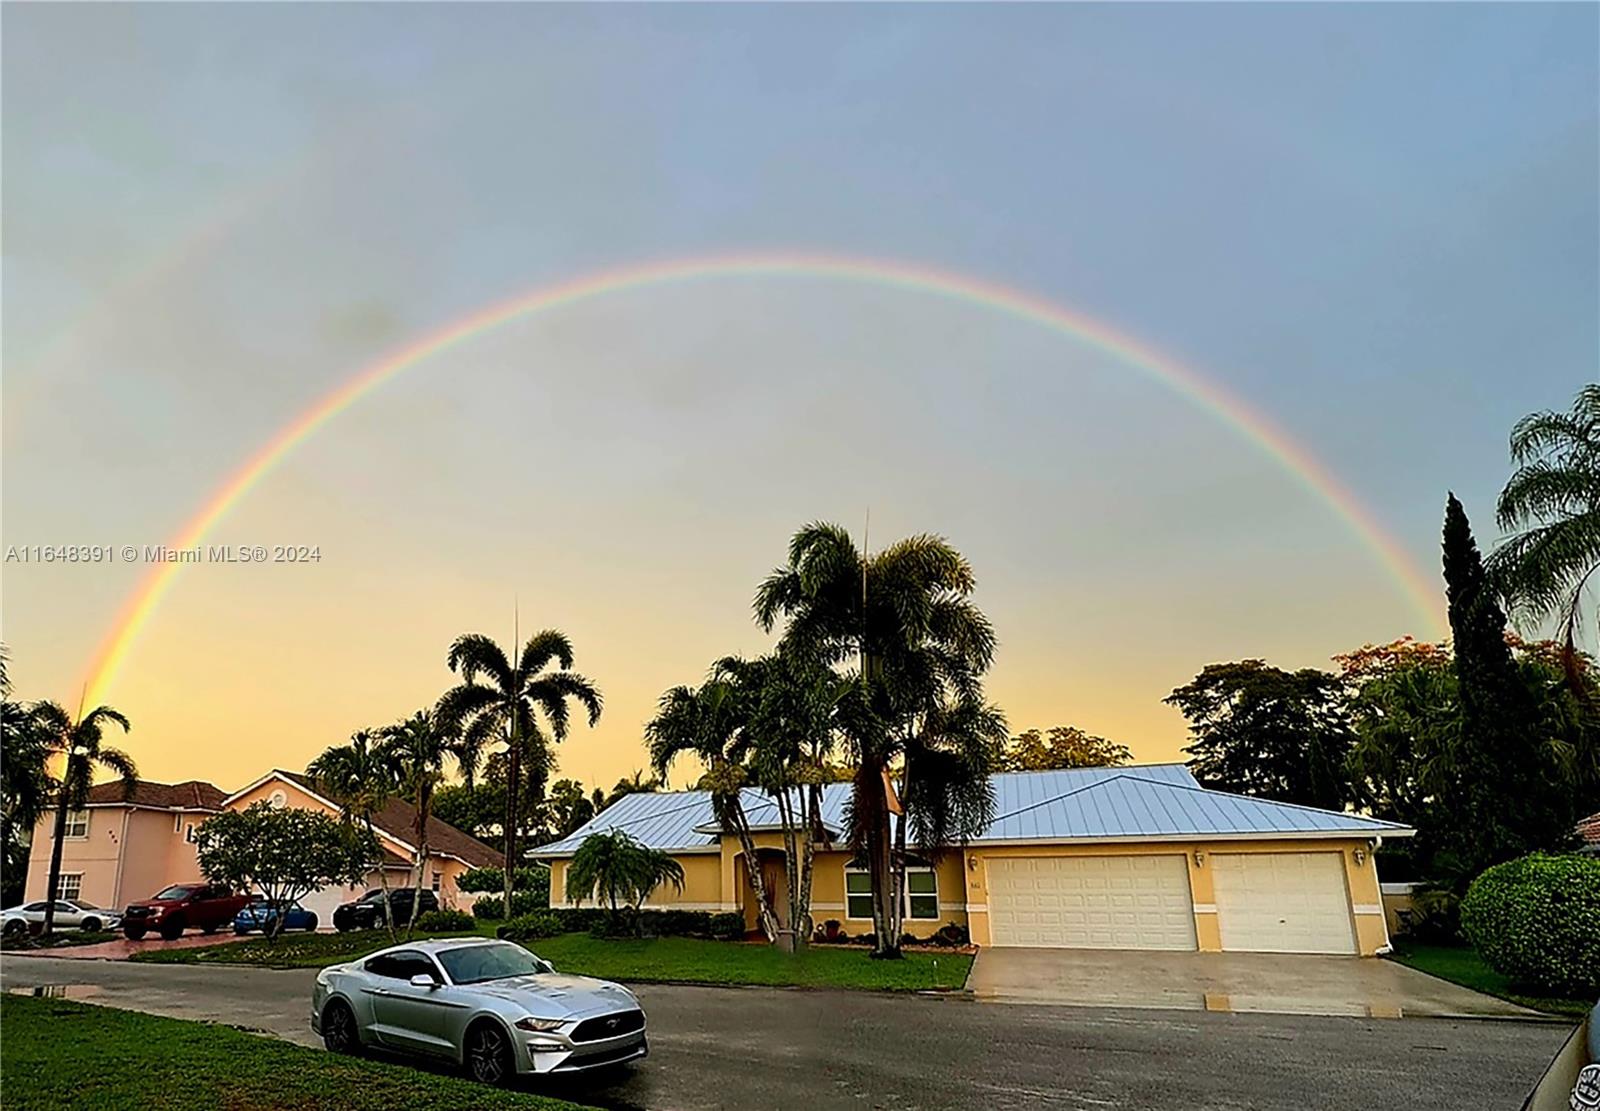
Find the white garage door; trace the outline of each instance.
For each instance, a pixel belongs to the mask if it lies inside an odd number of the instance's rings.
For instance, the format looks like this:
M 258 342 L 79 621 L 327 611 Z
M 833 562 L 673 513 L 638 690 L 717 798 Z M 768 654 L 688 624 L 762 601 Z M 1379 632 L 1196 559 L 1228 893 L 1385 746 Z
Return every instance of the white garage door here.
M 1196 946 L 1193 906 L 1184 856 L 1140 856 L 1113 856 L 994 858 L 987 862 L 990 919 L 993 945 L 1127 949 L 1195 950 Z
M 1214 854 L 1210 857 L 1222 950 L 1238 951 L 1352 954 L 1356 951 L 1342 856 L 1336 852 L 1296 853 Z

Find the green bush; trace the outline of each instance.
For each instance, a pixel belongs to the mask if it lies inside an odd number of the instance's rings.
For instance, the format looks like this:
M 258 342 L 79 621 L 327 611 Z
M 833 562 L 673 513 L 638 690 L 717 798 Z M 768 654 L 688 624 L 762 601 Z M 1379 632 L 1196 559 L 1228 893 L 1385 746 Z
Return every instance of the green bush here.
M 520 903 L 518 896 L 526 895 L 531 899 L 530 910 L 549 908 L 550 868 L 543 866 L 530 866 L 517 869 L 514 878 L 514 903 Z M 463 892 L 474 893 L 503 894 L 504 882 L 504 871 L 497 867 L 469 869 L 457 878 L 457 888 Z
M 496 936 L 502 939 L 516 941 L 528 941 L 557 936 L 567 931 L 560 920 L 554 913 L 546 912 L 521 915 L 503 924 L 496 929 Z
M 538 892 L 524 891 L 513 891 L 512 910 L 512 918 L 544 912 L 549 909 Z M 500 895 L 485 895 L 480 897 L 473 903 L 473 916 L 478 919 L 493 920 L 505 919 L 503 900 Z
M 1473 881 L 1459 907 L 1462 930 L 1490 966 L 1519 985 L 1570 997 L 1591 998 L 1600 987 L 1600 858 L 1537 853 L 1491 867 Z
M 712 938 L 719 940 L 739 940 L 745 935 L 745 924 L 743 915 L 737 912 L 725 912 L 711 915 L 709 925 L 709 933 Z
M 461 911 L 450 909 L 440 909 L 421 913 L 416 920 L 416 929 L 423 932 L 464 932 L 473 930 L 475 926 L 473 917 Z

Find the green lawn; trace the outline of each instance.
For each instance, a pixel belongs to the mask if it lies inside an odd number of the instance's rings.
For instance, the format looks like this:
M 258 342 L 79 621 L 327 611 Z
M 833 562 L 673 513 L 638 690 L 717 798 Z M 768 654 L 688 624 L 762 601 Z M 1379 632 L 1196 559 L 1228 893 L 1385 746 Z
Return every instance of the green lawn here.
M 258 937 L 241 942 L 194 948 L 153 948 L 136 954 L 129 959 L 137 962 L 160 963 L 245 965 L 274 968 L 321 967 L 346 961 L 386 947 L 392 943 L 386 930 L 361 930 L 344 933 L 300 933 L 284 935 L 272 943 Z M 443 936 L 463 936 L 458 934 L 416 934 L 416 938 Z
M 954 990 L 962 987 L 973 958 L 956 952 L 908 952 L 902 961 L 872 961 L 863 949 L 817 946 L 793 957 L 768 946 L 684 938 L 637 940 L 597 940 L 581 932 L 530 943 L 529 947 L 556 965 L 559 970 L 627 982 L 681 982 L 729 985 L 830 987 L 877 990 Z M 363 931 L 346 934 L 293 935 L 272 944 L 257 940 L 211 948 L 156 950 L 136 955 L 133 960 L 166 963 L 248 964 L 264 967 L 318 967 L 349 960 L 390 944 L 384 931 Z
M 866 949 L 814 946 L 797 955 L 786 955 L 767 945 L 670 938 L 646 940 L 598 940 L 576 933 L 529 943 L 529 947 L 561 970 L 623 981 L 665 981 L 716 984 L 825 987 L 879 990 L 959 989 L 964 983 L 973 958 L 954 952 L 907 952 L 903 961 L 869 960 Z
M 427 1072 L 408 1065 L 336 1055 L 214 1025 L 156 1017 L 58 999 L 6 996 L 0 1003 L 4 1034 L 0 1047 L 6 1109 L 104 1108 L 108 1111 L 161 1106 L 240 1111 L 326 1107 L 332 1099 L 342 1108 L 376 1111 L 515 1107 L 535 1111 L 578 1111 L 577 1105 L 520 1091 L 502 1092 L 460 1078 Z
M 1557 1014 L 1583 1016 L 1594 1006 L 1594 1000 L 1554 998 L 1527 994 L 1516 989 L 1509 980 L 1489 967 L 1475 950 L 1468 946 L 1436 945 L 1397 940 L 1392 959 L 1425 973 L 1533 1009 Z

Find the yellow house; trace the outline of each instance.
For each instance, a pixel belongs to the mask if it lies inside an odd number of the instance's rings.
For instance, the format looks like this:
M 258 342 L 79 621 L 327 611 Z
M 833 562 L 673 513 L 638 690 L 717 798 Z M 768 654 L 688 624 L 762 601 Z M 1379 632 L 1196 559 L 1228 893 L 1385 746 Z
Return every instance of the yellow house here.
M 194 781 L 172 785 L 140 780 L 128 794 L 119 782 L 92 786 L 85 808 L 70 813 L 62 842 L 61 895 L 116 909 L 150 896 L 168 885 L 202 880 L 195 845 L 195 830 L 210 816 L 226 809 L 243 809 L 258 801 L 337 814 L 340 808 L 302 774 L 275 769 L 228 796 L 212 784 Z M 456 880 L 469 868 L 501 865 L 502 856 L 451 825 L 429 817 L 429 857 L 424 877 L 445 907 L 463 902 Z M 415 869 L 417 812 L 412 804 L 394 798 L 374 818 L 374 831 L 384 851 L 383 869 L 391 887 L 407 884 Z M 53 836 L 54 814 L 46 815 L 34 829 L 24 901 L 45 899 Z M 341 903 L 358 897 L 368 888 L 382 886 L 376 868 L 359 886 L 322 888 L 299 900 L 325 926 L 331 925 L 333 910 Z
M 1409 827 L 1360 816 L 1206 790 L 1182 764 L 1002 774 L 994 777 L 995 817 L 979 837 L 908 859 L 905 929 L 927 937 L 947 922 L 964 926 L 978 945 L 1303 953 L 1377 954 L 1389 946 L 1373 853 L 1384 838 L 1412 836 Z M 684 891 L 658 890 L 646 906 L 741 912 L 750 930 L 757 922 L 747 863 L 736 836 L 719 831 L 706 791 L 627 795 L 568 837 L 529 853 L 552 866 L 552 902 L 560 906 L 567 861 L 591 833 L 620 829 L 672 855 L 685 869 Z M 814 923 L 836 918 L 848 934 L 871 932 L 870 884 L 841 844 L 817 853 L 811 910 Z M 745 792 L 760 868 L 784 918 L 783 850 L 774 805 L 758 791 Z M 833 837 L 839 837 L 850 784 L 832 784 L 824 791 L 823 818 Z

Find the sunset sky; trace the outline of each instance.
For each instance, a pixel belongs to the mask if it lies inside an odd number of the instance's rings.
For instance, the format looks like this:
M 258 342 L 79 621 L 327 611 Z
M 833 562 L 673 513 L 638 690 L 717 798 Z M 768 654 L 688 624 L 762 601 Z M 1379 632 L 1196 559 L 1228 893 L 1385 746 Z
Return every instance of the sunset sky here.
M 4 10 L 3 541 L 9 546 L 169 543 L 250 459 L 354 376 L 497 303 L 604 271 L 746 255 L 851 258 L 857 274 L 715 272 L 607 290 L 470 333 L 341 406 L 230 502 L 207 543 L 316 546 L 318 563 L 187 566 L 175 575 L 102 691 L 135 725 L 125 744 L 150 779 L 207 778 L 227 790 L 431 703 L 451 681 L 444 655 L 455 634 L 562 628 L 607 700 L 602 722 L 561 747 L 561 774 L 606 785 L 646 763 L 638 738 L 658 695 L 721 656 L 771 644 L 750 619 L 751 594 L 802 522 L 834 519 L 879 544 L 919 530 L 943 534 L 971 559 L 1002 646 L 987 689 L 1017 730 L 1070 723 L 1129 745 L 1144 762 L 1177 757 L 1185 723 L 1161 698 L 1209 662 L 1253 656 L 1310 667 L 1364 642 L 1440 634 L 1442 603 L 1414 598 L 1406 573 L 1433 589 L 1445 491 L 1459 494 L 1487 546 L 1512 423 L 1529 410 L 1566 407 L 1600 351 L 1597 10 L 1593 5 L 661 6 L 10 5 Z M 151 567 L 6 561 L 3 625 L 18 696 L 75 703 Z M 1083 323 L 1076 335 L 994 304 L 882 280 L 894 270 L 1013 290 Z M 1172 360 L 1163 373 L 1089 336 L 1115 334 Z M 1287 452 L 1240 431 L 1250 412 L 1276 430 Z M 1350 513 L 1380 529 L 1396 558 L 1352 524 Z M 1341 513 L 1316 467 L 1355 499 Z

